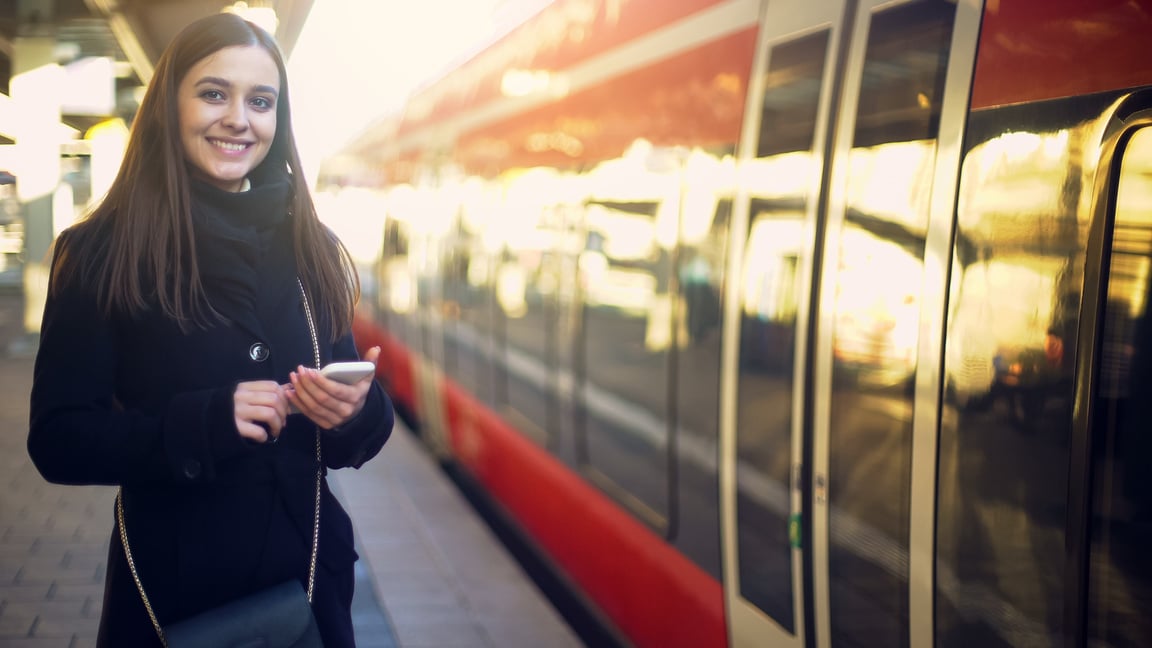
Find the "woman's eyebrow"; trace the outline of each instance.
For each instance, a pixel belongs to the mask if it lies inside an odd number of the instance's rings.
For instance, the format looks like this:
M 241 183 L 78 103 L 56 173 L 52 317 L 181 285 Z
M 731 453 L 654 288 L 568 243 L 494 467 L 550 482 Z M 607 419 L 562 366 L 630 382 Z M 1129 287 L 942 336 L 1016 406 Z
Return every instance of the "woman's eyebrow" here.
M 196 82 L 195 86 L 208 85 L 217 85 L 230 89 L 234 86 L 232 82 L 219 77 L 210 76 L 206 76 Z M 258 85 L 251 87 L 254 92 L 268 93 L 278 97 L 278 90 L 274 87 L 266 85 Z

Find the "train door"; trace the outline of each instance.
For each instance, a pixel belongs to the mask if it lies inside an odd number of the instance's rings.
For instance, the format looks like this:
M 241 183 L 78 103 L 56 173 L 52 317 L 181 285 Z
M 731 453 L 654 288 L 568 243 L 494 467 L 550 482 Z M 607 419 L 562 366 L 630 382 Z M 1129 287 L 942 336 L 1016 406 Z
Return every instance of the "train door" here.
M 845 2 L 819 3 L 793 0 L 764 3 L 740 152 L 741 179 L 734 204 L 725 304 L 721 420 L 721 513 L 724 589 L 731 645 L 805 646 L 806 606 L 801 515 L 804 508 L 801 471 L 804 442 L 802 411 L 808 303 L 812 273 L 821 154 L 827 137 L 837 47 Z
M 980 12 L 979 5 L 941 0 L 866 0 L 816 7 L 809 3 L 767 3 L 743 141 L 741 198 L 735 218 L 727 309 L 721 452 L 725 592 L 733 645 L 928 645 L 932 640 L 931 610 L 935 450 L 939 404 L 939 371 L 956 181 Z
M 980 17 L 979 4 L 944 0 L 863 0 L 856 6 L 846 45 L 843 83 L 828 167 L 813 326 L 811 429 L 811 569 L 814 645 L 926 646 L 933 644 L 932 601 L 937 436 L 939 428 L 942 345 L 958 173 Z
M 1137 111 L 1127 115 L 1109 139 L 1106 156 L 1114 151 L 1114 175 L 1096 186 L 1101 195 L 1091 238 L 1103 240 L 1099 276 L 1090 276 L 1085 295 L 1079 347 L 1086 358 L 1078 375 L 1077 392 L 1087 394 L 1087 408 L 1080 408 L 1073 429 L 1068 533 L 1069 563 L 1065 593 L 1066 645 L 1147 646 L 1152 639 L 1152 625 L 1144 603 L 1152 598 L 1152 563 L 1146 555 L 1152 536 L 1152 439 L 1147 432 L 1152 403 L 1147 396 L 1152 376 L 1152 321 L 1148 307 L 1152 292 L 1152 152 L 1152 110 L 1147 109 L 1150 97 L 1145 94 L 1129 102 Z M 1089 259 L 1088 268 L 1096 267 L 1095 259 Z M 1114 186 L 1115 197 L 1107 195 Z

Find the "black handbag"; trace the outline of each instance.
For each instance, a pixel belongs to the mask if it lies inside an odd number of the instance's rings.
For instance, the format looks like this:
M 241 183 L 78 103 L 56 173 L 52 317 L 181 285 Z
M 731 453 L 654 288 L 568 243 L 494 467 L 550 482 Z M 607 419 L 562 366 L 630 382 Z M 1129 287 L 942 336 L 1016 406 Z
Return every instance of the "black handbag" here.
M 120 535 L 128 565 L 149 617 L 162 644 L 167 648 L 324 648 L 311 606 L 317 561 L 322 474 L 320 431 L 316 429 L 317 473 L 313 533 L 307 592 L 296 579 L 262 590 L 166 627 L 160 625 L 138 575 L 130 549 L 123 515 L 122 490 L 116 494 L 116 512 Z M 319 345 L 315 325 L 303 284 L 298 280 L 312 340 L 316 367 L 320 367 Z
M 313 648 L 322 646 L 319 631 L 304 589 L 297 581 L 291 580 L 169 626 L 164 631 L 167 648 L 258 648 L 271 647 L 294 648 Z

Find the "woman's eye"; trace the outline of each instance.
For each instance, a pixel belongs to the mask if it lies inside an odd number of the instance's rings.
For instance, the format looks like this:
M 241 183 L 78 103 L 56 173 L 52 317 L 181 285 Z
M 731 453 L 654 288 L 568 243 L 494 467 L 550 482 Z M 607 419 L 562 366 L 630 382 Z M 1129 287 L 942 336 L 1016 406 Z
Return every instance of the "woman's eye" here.
M 256 97 L 252 99 L 252 103 L 255 107 L 263 109 L 269 109 L 273 107 L 273 103 L 270 99 L 263 97 Z
M 201 93 L 201 97 L 210 100 L 219 100 L 223 99 L 224 95 L 220 91 L 216 90 L 207 90 Z

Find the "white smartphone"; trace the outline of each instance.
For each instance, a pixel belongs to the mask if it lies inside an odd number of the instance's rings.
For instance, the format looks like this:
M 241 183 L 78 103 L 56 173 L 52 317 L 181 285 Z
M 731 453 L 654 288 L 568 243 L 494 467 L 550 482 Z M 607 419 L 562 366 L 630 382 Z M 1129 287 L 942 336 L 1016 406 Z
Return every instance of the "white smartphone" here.
M 352 361 L 348 362 L 335 362 L 327 365 L 321 369 L 321 374 L 330 379 L 346 384 L 353 384 L 366 377 L 374 374 L 375 370 L 375 366 L 372 362 L 364 361 Z

